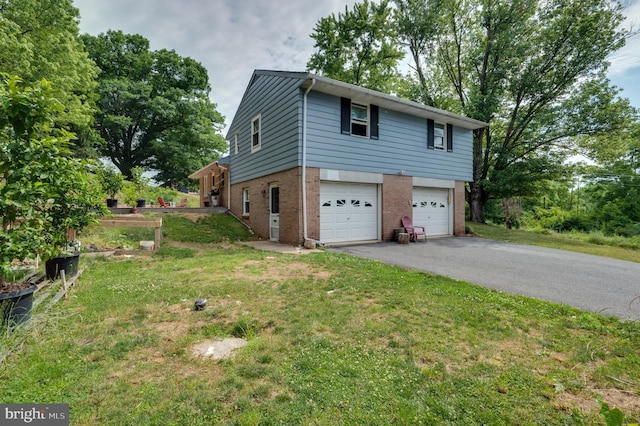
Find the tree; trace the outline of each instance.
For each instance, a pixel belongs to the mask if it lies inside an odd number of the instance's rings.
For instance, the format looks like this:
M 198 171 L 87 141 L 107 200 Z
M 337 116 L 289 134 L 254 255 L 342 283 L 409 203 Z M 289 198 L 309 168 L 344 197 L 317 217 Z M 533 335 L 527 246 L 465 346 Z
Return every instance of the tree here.
M 473 131 L 473 177 L 466 194 L 472 221 L 484 222 L 483 209 L 488 200 L 532 195 L 536 188 L 535 182 L 556 179 L 566 172 L 562 162 L 575 149 L 576 136 L 618 133 L 628 124 L 633 112 L 604 77 L 608 55 L 623 46 L 628 32 L 619 28 L 623 18 L 620 4 L 606 0 L 548 1 L 516 0 L 395 0 L 395 12 L 375 24 L 393 37 L 370 31 L 365 43 L 350 43 L 348 30 L 366 28 L 366 19 L 352 19 L 348 13 L 321 19 L 313 36 L 319 48 L 310 61 L 310 68 L 320 69 L 330 77 L 365 86 L 357 65 L 366 64 L 365 69 L 375 69 L 382 60 L 367 62 L 352 60 L 386 41 L 390 43 L 389 50 L 394 50 L 394 43 L 401 42 L 409 51 L 413 60 L 412 84 L 396 85 L 402 95 L 423 103 L 456 112 L 489 123 L 488 127 Z M 381 84 L 367 86 L 388 93 L 394 89 Z M 367 10 L 367 1 L 354 6 L 354 10 Z M 397 67 L 397 61 L 386 63 L 387 68 Z
M 76 155 L 87 157 L 95 155 L 95 145 L 101 140 L 92 129 L 94 102 L 95 77 L 97 73 L 97 69 L 86 53 L 78 35 L 78 10 L 72 6 L 72 0 L 0 0 L 0 62 L 3 72 L 19 76 L 27 84 L 38 84 L 42 78 L 54 83 L 55 91 L 54 96 L 65 108 L 55 112 L 54 118 L 57 126 L 76 133 L 74 149 Z
M 636 123 L 634 131 L 623 141 L 627 144 L 623 152 L 616 155 L 610 155 L 620 146 L 615 138 L 610 141 L 613 149 L 598 149 L 596 153 L 601 165 L 592 167 L 590 173 L 586 174 L 587 185 L 584 190 L 591 206 L 591 216 L 604 232 L 634 235 L 640 235 L 640 124 Z M 636 230 L 629 232 L 633 227 L 634 222 Z
M 89 184 L 87 169 L 89 162 L 72 157 L 68 149 L 72 135 L 65 131 L 54 127 L 55 112 L 63 107 L 53 95 L 52 85 L 45 80 L 30 86 L 24 85 L 18 77 L 3 77 L 0 81 L 0 228 L 0 292 L 2 292 L 6 276 L 14 259 L 34 258 L 38 254 L 45 257 L 54 256 L 59 253 L 65 242 L 68 227 L 79 231 L 105 212 L 101 195 L 95 186 Z
M 466 195 L 473 221 L 483 222 L 483 207 L 489 199 L 526 195 L 536 181 L 552 178 L 562 171 L 562 161 L 568 152 L 572 137 L 584 134 L 600 134 L 620 128 L 625 118 L 615 114 L 602 114 L 592 105 L 598 105 L 608 111 L 621 110 L 620 99 L 610 97 L 611 89 L 603 75 L 608 65 L 605 58 L 624 44 L 626 32 L 618 27 L 623 18 L 620 4 L 602 0 L 552 1 L 508 0 L 487 1 L 471 0 L 443 0 L 436 5 L 441 22 L 430 50 L 418 48 L 423 45 L 415 40 L 421 35 L 404 30 L 401 35 L 411 50 L 413 58 L 422 58 L 413 65 L 424 73 L 444 77 L 434 82 L 438 85 L 443 84 L 456 96 L 456 110 L 468 116 L 489 123 L 489 127 L 473 131 L 473 180 Z M 426 96 L 443 90 L 418 76 L 417 83 Z M 416 8 L 425 10 L 434 4 L 423 0 L 420 6 L 410 2 Z M 400 18 L 405 19 L 410 8 L 398 7 Z
M 351 11 L 346 7 L 344 12 L 321 19 L 316 25 L 311 37 L 315 39 L 315 46 L 317 50 L 311 57 L 307 64 L 308 69 L 331 78 L 388 93 L 394 91 L 400 75 L 397 70 L 398 61 L 404 57 L 404 53 L 399 45 L 395 28 L 389 23 L 392 12 L 386 0 L 376 4 L 366 0 L 362 3 L 354 5 Z
M 157 171 L 156 179 L 184 185 L 188 183 L 187 175 L 218 157 L 226 148 L 226 143 L 220 133 L 224 120 L 209 99 L 210 88 L 206 69 L 193 59 L 181 57 L 172 50 L 149 51 L 149 41 L 140 35 L 127 35 L 119 31 L 110 31 L 98 36 L 85 35 L 81 36 L 90 55 L 100 69 L 98 90 L 100 111 L 96 116 L 96 127 L 106 143 L 101 153 L 109 158 L 125 176 L 130 177 L 132 169 L 137 166 Z
M 439 75 L 428 74 L 423 63 L 423 58 L 432 55 L 431 51 L 434 49 L 440 26 L 440 18 L 438 12 L 439 0 L 395 0 L 396 8 L 394 18 L 398 31 L 400 42 L 408 49 L 413 61 L 412 69 L 419 83 L 407 86 L 402 94 L 406 97 L 423 103 L 429 106 L 436 106 L 436 98 L 440 98 L 438 102 L 442 108 L 443 98 L 451 96 L 439 96 L 435 92 L 443 85 L 437 84 Z M 425 91 L 429 87 L 429 92 Z

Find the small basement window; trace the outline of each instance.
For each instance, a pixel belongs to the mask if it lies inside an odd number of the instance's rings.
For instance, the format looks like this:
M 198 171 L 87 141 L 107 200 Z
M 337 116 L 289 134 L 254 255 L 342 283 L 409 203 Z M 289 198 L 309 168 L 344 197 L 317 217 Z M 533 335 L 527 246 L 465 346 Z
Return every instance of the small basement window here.
M 245 188 L 242 193 L 243 195 L 243 216 L 248 216 L 250 212 L 250 210 L 249 189 Z

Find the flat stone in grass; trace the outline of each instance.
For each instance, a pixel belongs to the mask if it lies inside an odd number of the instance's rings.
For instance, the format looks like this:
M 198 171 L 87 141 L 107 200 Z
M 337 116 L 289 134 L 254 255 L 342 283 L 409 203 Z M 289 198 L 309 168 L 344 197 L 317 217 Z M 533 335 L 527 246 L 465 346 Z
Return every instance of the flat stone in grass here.
M 247 345 L 248 342 L 244 339 L 238 338 L 226 338 L 221 340 L 209 340 L 196 344 L 193 348 L 194 355 L 202 356 L 216 360 L 231 357 L 234 351 Z

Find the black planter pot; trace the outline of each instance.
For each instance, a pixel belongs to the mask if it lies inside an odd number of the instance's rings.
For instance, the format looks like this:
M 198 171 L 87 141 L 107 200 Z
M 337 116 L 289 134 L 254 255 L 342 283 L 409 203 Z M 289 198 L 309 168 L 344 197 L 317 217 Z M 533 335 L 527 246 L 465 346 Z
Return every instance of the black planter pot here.
M 142 208 L 146 207 L 146 200 L 144 199 L 139 199 L 138 198 L 136 207 L 138 208 Z
M 46 261 L 45 265 L 46 273 L 46 277 L 49 279 L 56 279 L 60 277 L 60 271 L 64 270 L 65 274 L 65 277 L 69 278 L 74 276 L 78 273 L 78 268 L 80 252 L 74 252 L 76 253 L 57 256 Z
M 0 293 L 0 320 L 3 325 L 13 326 L 28 322 L 31 316 L 31 312 L 33 303 L 33 294 L 38 286 L 34 284 L 29 288 L 9 293 Z
M 110 198 L 106 200 L 107 206 L 107 207 L 112 208 L 117 208 L 118 202 L 118 201 L 119 200 Z

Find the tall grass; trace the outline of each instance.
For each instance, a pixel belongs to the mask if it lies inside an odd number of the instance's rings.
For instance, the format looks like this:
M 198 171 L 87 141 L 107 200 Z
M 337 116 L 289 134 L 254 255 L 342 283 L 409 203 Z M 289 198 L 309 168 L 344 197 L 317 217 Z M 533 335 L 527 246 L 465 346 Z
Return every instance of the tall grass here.
M 610 236 L 606 235 L 601 231 L 591 231 L 587 233 L 574 231 L 570 231 L 562 234 L 574 239 L 587 242 L 591 244 L 602 245 L 640 250 L 640 236 L 626 237 L 616 235 Z
M 602 232 L 579 233 L 575 231 L 559 233 L 539 228 L 533 230 L 507 229 L 502 226 L 489 225 L 467 222 L 467 229 L 479 237 L 512 242 L 555 248 L 636 262 L 640 262 L 640 237 L 605 236 Z

